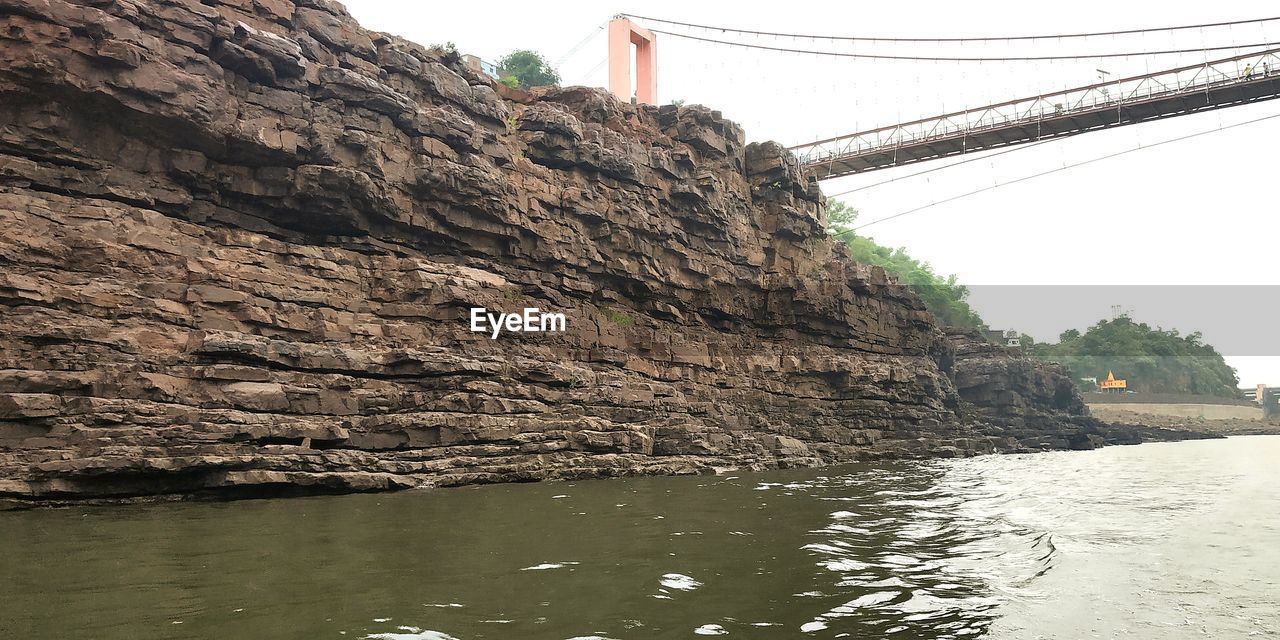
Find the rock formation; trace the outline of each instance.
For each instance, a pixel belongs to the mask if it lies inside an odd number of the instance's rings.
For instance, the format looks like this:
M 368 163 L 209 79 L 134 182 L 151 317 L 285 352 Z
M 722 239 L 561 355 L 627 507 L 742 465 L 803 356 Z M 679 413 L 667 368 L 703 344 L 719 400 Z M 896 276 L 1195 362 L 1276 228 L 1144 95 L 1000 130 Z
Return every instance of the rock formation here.
M 1213 437 L 1210 433 L 1127 424 L 1110 424 L 1089 416 L 1087 407 L 1065 368 L 1058 364 L 1040 361 L 1023 356 L 1019 350 L 998 346 L 986 340 L 978 331 L 949 327 L 945 331 L 955 362 L 951 377 L 961 399 L 960 416 L 978 434 L 993 439 L 996 450 L 1008 452 L 1025 452 L 1049 449 L 1091 449 L 1108 444 L 1134 444 L 1149 440 L 1172 440 Z
M 453 54 L 362 29 L 333 0 L 0 0 L 0 499 L 23 505 L 81 499 L 365 490 L 826 463 L 878 456 L 960 455 L 1078 444 L 1082 404 L 1061 376 L 948 338 L 915 296 L 874 267 L 852 263 L 823 233 L 823 196 L 777 144 L 745 144 L 741 128 L 703 107 L 628 105 L 592 88 L 510 91 L 463 67 Z M 512 312 L 531 307 L 566 314 L 567 331 L 489 336 L 468 327 L 470 307 Z

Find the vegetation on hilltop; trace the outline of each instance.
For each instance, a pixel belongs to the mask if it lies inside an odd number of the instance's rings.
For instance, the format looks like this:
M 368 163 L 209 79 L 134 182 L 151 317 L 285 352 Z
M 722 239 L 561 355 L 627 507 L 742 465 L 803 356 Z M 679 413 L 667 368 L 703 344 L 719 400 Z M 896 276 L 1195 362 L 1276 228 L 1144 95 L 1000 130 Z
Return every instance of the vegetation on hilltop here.
M 857 235 L 851 230 L 858 216 L 858 210 L 834 199 L 827 201 L 827 232 L 848 245 L 850 257 L 858 262 L 877 265 L 894 275 L 900 284 L 911 287 L 921 298 L 927 307 L 943 324 L 972 328 L 986 328 L 983 320 L 970 306 L 967 301 L 969 290 L 958 282 L 955 275 L 942 276 L 936 273 L 928 262 L 922 262 L 911 257 L 903 247 L 891 248 L 879 244 L 869 237 Z
M 1183 336 L 1177 330 L 1165 330 L 1134 321 L 1125 315 L 1112 320 L 1102 320 L 1083 333 L 1073 329 L 1062 333 L 1057 344 L 1036 344 L 1030 350 L 1032 355 L 1065 364 L 1076 378 L 1093 377 L 1101 380 L 1111 371 L 1117 378 L 1127 380 L 1129 390 L 1141 392 L 1186 393 L 1233 397 L 1238 394 L 1239 380 L 1235 371 L 1212 346 L 1204 343 L 1199 331 Z M 1091 390 L 1092 384 L 1082 383 L 1086 390 Z
M 1127 379 L 1129 391 L 1202 394 L 1229 397 L 1237 395 L 1239 381 L 1235 371 L 1211 345 L 1205 344 L 1199 332 L 1186 335 L 1136 322 L 1125 316 L 1112 320 L 1102 320 L 1083 333 L 1074 329 L 1062 333 L 1057 343 L 1037 343 L 1028 335 L 1021 335 L 1021 348 L 1027 354 L 1066 365 L 1081 388 L 1092 392 L 1097 387 L 1081 378 L 1103 379 L 1110 370 L 1118 378 Z M 880 266 L 916 292 L 939 321 L 946 325 L 985 329 L 985 323 L 967 302 L 969 292 L 953 275 L 941 276 L 927 263 L 912 258 L 904 248 L 889 248 L 852 231 L 858 216 L 856 209 L 836 200 L 827 200 L 827 232 L 848 245 L 850 257 L 856 261 Z

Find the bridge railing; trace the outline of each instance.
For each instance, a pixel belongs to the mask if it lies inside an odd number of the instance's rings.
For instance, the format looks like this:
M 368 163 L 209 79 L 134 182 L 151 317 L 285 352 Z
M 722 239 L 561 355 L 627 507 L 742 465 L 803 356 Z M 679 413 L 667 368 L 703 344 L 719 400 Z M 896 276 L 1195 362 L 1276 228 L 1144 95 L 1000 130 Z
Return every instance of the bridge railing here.
M 1276 48 L 1143 75 L 1130 77 L 951 113 L 789 147 L 803 164 L 812 164 L 944 139 L 962 138 L 988 130 L 1013 126 L 1028 126 L 1050 120 L 1111 107 L 1119 109 L 1129 104 L 1180 94 L 1192 94 L 1230 84 L 1249 82 L 1265 77 L 1280 76 L 1280 48 Z

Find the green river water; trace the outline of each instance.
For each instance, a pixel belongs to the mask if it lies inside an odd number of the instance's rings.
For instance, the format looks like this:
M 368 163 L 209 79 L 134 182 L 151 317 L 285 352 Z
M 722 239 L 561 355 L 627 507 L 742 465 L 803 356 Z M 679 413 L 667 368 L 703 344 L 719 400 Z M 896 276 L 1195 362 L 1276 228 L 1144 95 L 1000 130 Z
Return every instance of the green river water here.
M 1258 436 L 1070 452 L 710 476 L 488 486 L 403 493 L 227 502 L 71 508 L 0 513 L 0 638 L 151 639 L 371 639 L 384 640 L 738 638 L 1266 638 L 1280 634 L 1280 436 Z

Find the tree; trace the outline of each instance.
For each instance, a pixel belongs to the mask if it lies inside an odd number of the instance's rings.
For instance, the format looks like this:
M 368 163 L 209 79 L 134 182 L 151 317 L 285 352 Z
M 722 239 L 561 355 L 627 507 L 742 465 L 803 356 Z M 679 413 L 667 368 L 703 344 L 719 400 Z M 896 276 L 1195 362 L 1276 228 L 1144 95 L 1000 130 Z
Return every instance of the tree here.
M 557 85 L 560 81 L 559 75 L 547 61 L 537 52 L 530 50 L 516 50 L 501 58 L 497 65 L 500 81 L 507 85 L 522 88 Z
M 827 220 L 826 229 L 829 234 L 841 233 L 847 231 L 855 222 L 859 213 L 857 209 L 837 200 L 829 199 L 826 206 Z
M 859 214 L 857 209 L 837 200 L 829 199 L 827 203 L 827 232 L 845 243 L 850 257 L 857 262 L 879 266 L 895 276 L 899 284 L 911 288 L 922 300 L 927 308 L 942 324 L 972 328 L 982 328 L 986 326 L 982 319 L 967 303 L 968 289 L 959 283 L 955 275 L 943 276 L 937 274 L 927 262 L 921 262 L 909 256 L 904 248 L 890 248 L 878 244 L 871 238 L 857 235 L 851 230 Z
M 1128 382 L 1128 388 L 1134 391 L 1201 394 L 1231 397 L 1238 395 L 1239 381 L 1235 371 L 1211 345 L 1205 344 L 1199 331 L 1182 337 L 1177 330 L 1165 330 L 1134 321 L 1126 316 L 1100 321 L 1083 333 L 1073 329 L 1062 333 L 1057 344 L 1036 344 L 1032 355 L 1062 363 L 1072 370 L 1074 377 L 1104 377 L 1109 371 Z

